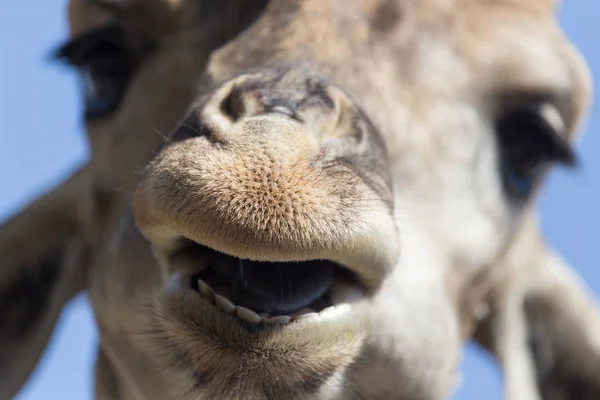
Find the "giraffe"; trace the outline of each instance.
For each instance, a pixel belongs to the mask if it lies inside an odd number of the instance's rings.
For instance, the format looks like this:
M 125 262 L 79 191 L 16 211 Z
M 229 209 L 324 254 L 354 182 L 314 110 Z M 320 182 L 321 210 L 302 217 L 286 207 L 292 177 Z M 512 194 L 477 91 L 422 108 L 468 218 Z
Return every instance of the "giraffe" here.
M 47 342 L 62 307 L 76 293 L 88 291 L 101 337 L 95 366 L 97 399 L 446 399 L 455 390 L 463 341 L 474 337 L 494 354 L 504 370 L 506 400 L 597 398 L 600 314 L 584 286 L 543 238 L 535 212 L 535 198 L 552 165 L 572 166 L 576 159 L 572 144 L 589 104 L 591 79 L 585 62 L 557 25 L 554 1 L 394 0 L 213 1 L 209 0 L 71 0 L 68 11 L 72 37 L 55 54 L 77 69 L 85 82 L 84 114 L 91 158 L 63 182 L 0 226 L 1 291 L 0 398 L 10 398 L 29 376 Z

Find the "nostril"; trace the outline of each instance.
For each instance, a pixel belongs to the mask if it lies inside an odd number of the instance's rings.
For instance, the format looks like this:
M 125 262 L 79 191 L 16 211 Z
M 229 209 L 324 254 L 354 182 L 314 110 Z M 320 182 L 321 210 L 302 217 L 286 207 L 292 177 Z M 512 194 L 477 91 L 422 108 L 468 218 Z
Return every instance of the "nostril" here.
M 193 138 L 204 136 L 210 136 L 207 128 L 199 123 L 196 117 L 188 117 L 181 123 L 177 127 L 174 131 L 169 138 L 169 142 L 178 142 Z
M 243 114 L 245 110 L 243 102 L 241 98 L 241 94 L 239 88 L 233 87 L 227 96 L 223 100 L 220 105 L 220 109 L 223 114 L 230 118 L 234 121 L 238 120 Z

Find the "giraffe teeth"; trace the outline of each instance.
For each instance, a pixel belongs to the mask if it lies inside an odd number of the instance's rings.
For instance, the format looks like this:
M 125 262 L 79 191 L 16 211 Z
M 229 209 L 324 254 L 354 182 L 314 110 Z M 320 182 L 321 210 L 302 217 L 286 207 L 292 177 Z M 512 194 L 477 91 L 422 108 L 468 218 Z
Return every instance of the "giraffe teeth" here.
M 247 308 L 240 306 L 236 306 L 235 309 L 235 315 L 239 318 L 247 322 L 254 324 L 259 324 L 262 320 L 260 316 L 253 311 Z
M 235 306 L 230 300 L 223 296 L 218 294 L 215 294 L 215 302 L 216 306 L 220 308 L 222 310 L 230 314 L 234 314 L 236 306 Z
M 319 313 L 313 312 L 309 313 L 303 314 L 302 315 L 298 315 L 293 317 L 293 320 L 299 320 L 310 319 L 315 318 L 319 316 Z
M 334 318 L 346 312 L 351 308 L 349 304 L 345 303 L 327 307 L 318 312 L 311 308 L 304 308 L 291 315 L 271 315 L 265 312 L 257 313 L 252 310 L 242 306 L 236 305 L 230 300 L 224 296 L 215 292 L 204 280 L 198 278 L 198 292 L 221 310 L 242 320 L 248 323 L 254 324 L 275 325 L 282 325 L 301 320 L 318 319 L 329 319 Z M 354 300 L 359 297 L 360 292 L 356 292 L 349 288 L 344 287 L 340 292 L 344 293 L 344 298 Z
M 315 311 L 313 309 L 309 308 L 304 308 L 296 312 L 291 316 L 293 317 L 297 317 L 311 313 L 315 313 Z
M 287 315 L 278 315 L 280 316 L 267 317 L 263 317 L 263 320 L 262 320 L 264 324 L 286 324 L 290 322 L 291 321 L 291 317 Z
M 214 302 L 215 298 L 215 293 L 213 289 L 205 282 L 201 279 L 198 279 L 197 284 L 198 282 L 198 289 L 201 294 L 213 302 Z

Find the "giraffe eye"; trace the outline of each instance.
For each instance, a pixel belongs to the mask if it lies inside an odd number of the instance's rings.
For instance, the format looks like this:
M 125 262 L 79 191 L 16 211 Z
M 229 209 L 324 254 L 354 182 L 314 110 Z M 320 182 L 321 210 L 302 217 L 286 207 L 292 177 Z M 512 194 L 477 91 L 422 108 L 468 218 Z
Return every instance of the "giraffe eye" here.
M 535 103 L 506 111 L 500 115 L 496 122 L 496 132 L 498 137 L 501 173 L 505 191 L 509 197 L 519 200 L 525 200 L 530 194 L 547 169 L 555 163 L 571 166 L 576 165 L 576 155 L 563 134 L 564 127 L 557 109 L 552 105 L 545 103 Z
M 126 44 L 123 30 L 117 26 L 111 25 L 85 34 L 72 40 L 60 47 L 57 51 L 56 57 L 65 60 L 79 71 L 83 85 L 85 112 L 86 119 L 90 119 L 108 116 L 117 109 L 133 75 L 135 67 L 135 57 L 128 48 Z

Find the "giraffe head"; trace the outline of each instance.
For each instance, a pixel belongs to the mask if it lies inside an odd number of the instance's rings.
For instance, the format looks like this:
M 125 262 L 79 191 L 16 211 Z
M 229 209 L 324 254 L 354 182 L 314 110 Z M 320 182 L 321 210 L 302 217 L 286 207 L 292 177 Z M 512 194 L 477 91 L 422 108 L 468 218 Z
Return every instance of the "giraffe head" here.
M 13 271 L 56 248 L 63 259 L 61 271 L 89 268 L 87 279 L 69 280 L 61 294 L 88 288 L 100 333 L 97 394 L 101 398 L 195 399 L 202 398 L 441 398 L 452 392 L 462 338 L 463 302 L 469 283 L 493 264 L 511 242 L 548 169 L 555 164 L 573 165 L 576 158 L 571 144 L 589 100 L 589 79 L 584 62 L 557 25 L 551 1 L 429 1 L 353 0 L 343 7 L 334 0 L 276 1 L 72 0 L 68 9 L 72 38 L 56 54 L 77 68 L 84 82 L 86 131 L 91 151 L 90 161 L 76 176 L 2 227 L 0 243 L 25 243 L 23 253 L 2 246 L 3 259 Z M 50 226 L 64 226 L 64 235 L 52 234 Z M 29 343 L 51 331 L 50 325 L 33 339 L 19 338 Z M 55 299 L 57 311 L 69 296 L 65 294 Z M 66 216 L 56 223 L 52 206 Z M 35 360 L 22 363 L 25 377 Z

